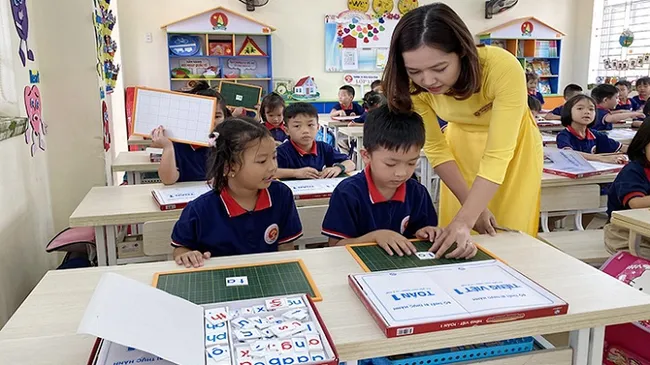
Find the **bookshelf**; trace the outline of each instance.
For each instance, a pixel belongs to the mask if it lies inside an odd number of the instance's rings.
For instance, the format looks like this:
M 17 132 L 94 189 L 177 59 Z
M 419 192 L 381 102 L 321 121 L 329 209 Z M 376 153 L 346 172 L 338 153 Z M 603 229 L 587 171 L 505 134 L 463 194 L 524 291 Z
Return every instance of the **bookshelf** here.
M 481 44 L 496 46 L 505 49 L 516 56 L 523 68 L 536 73 L 540 76 L 539 91 L 546 96 L 556 96 L 562 93 L 560 86 L 560 70 L 562 39 L 565 34 L 534 17 L 526 17 L 512 20 L 496 27 L 484 31 L 478 34 L 479 39 Z
M 273 90 L 272 85 L 273 72 L 272 61 L 272 32 L 276 30 L 271 26 L 260 22 L 252 18 L 220 6 L 179 20 L 163 26 L 167 37 L 170 90 L 180 90 L 187 87 L 192 80 L 204 80 L 216 89 L 221 81 L 225 80 L 237 83 L 241 82 L 262 87 L 264 95 Z

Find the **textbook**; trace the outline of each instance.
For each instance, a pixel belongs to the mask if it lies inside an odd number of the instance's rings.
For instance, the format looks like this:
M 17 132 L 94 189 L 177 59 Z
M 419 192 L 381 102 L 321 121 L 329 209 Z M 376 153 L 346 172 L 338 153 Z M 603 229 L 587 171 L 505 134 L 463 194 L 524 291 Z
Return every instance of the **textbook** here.
M 154 199 L 159 206 L 161 210 L 167 210 L 180 209 L 186 206 L 189 202 L 210 191 L 211 187 L 206 183 L 205 184 L 193 185 L 179 187 L 178 185 L 170 186 L 152 190 L 152 194 Z
M 552 148 L 544 147 L 545 160 L 552 161 L 544 164 L 543 172 L 574 179 L 619 172 L 624 166 L 620 164 L 611 164 L 592 161 L 587 161 L 582 155 L 577 152 L 572 150 Z
M 161 160 L 163 149 L 161 148 L 152 148 L 150 147 L 145 149 L 146 153 L 148 153 L 150 158 L 150 162 L 155 163 L 159 163 Z
M 330 197 L 338 184 L 347 177 L 342 177 L 338 178 L 320 179 L 297 180 L 281 181 L 291 189 L 295 200 L 326 198 Z
M 358 118 L 360 116 L 334 116 L 330 119 L 337 121 L 353 121 L 353 120 Z

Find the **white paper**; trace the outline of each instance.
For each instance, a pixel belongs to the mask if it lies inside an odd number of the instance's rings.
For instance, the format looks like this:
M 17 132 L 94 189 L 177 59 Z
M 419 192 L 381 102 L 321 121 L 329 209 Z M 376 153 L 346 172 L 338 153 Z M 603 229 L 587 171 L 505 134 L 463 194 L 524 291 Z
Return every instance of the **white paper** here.
M 166 135 L 171 139 L 188 142 L 208 144 L 214 118 L 214 112 L 216 105 L 216 99 L 201 97 L 189 94 L 185 95 L 146 89 L 138 89 L 135 102 L 134 133 L 141 134 L 149 136 L 152 130 L 161 125 L 165 128 Z
M 113 273 L 104 273 L 100 279 L 87 307 L 78 329 L 78 333 L 89 334 L 125 346 L 136 348 L 147 353 L 154 354 L 179 365 L 190 365 L 203 364 L 205 360 L 205 351 L 203 335 L 203 308 L 188 301 L 132 279 Z
M 182 187 L 166 187 L 158 189 L 154 189 L 153 191 L 156 195 L 160 204 L 163 205 L 185 203 L 189 202 L 210 191 L 211 187 L 206 184 L 195 185 Z
M 572 150 L 544 147 L 544 155 L 550 159 L 552 163 L 545 166 L 545 167 L 567 172 L 578 173 L 592 172 L 596 170 L 584 157 L 577 152 Z
M 356 48 L 342 48 L 342 70 L 347 71 L 354 70 L 358 70 L 358 53 Z
M 175 365 L 172 363 L 165 360 L 158 356 L 149 354 L 133 348 L 124 346 L 114 343 L 105 340 L 102 344 L 101 349 L 98 355 L 96 365 L 134 364 L 141 364 L 139 363 L 154 365 Z
M 340 178 L 317 179 L 281 181 L 290 188 L 294 196 L 321 194 L 331 194 L 339 183 L 347 177 L 342 177 Z

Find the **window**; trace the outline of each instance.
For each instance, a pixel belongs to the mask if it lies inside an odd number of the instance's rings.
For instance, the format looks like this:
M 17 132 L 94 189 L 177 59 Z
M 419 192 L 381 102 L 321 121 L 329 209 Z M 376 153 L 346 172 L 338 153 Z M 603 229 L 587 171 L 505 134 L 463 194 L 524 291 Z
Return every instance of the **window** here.
M 590 56 L 590 62 L 589 83 L 601 83 L 613 80 L 606 78 L 625 78 L 632 81 L 642 76 L 648 76 L 650 72 L 650 21 L 650 0 L 596 0 L 594 4 L 593 36 L 592 49 Z M 629 67 L 633 59 L 636 64 L 638 59 L 647 54 L 649 55 L 643 65 L 634 69 L 622 70 L 614 68 L 606 69 L 604 61 L 608 59 L 626 61 Z M 622 47 L 619 41 L 622 33 L 628 29 L 633 32 L 634 39 L 631 47 Z
M 0 112 L 8 114 L 15 114 L 17 110 L 17 105 L 16 90 L 13 65 L 13 57 L 11 35 L 14 31 L 13 22 L 13 18 L 11 14 L 10 5 L 10 1 L 0 1 Z

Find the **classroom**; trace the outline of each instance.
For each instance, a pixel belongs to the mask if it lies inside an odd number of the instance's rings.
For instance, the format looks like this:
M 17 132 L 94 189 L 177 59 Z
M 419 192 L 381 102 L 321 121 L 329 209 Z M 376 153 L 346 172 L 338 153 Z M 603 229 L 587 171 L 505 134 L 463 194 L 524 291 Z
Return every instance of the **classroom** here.
M 650 105 L 650 0 L 194 0 L 181 3 L 173 0 L 0 0 L 0 177 L 0 364 L 126 364 L 130 363 L 248 365 L 421 365 L 461 363 L 611 365 L 650 364 Z

